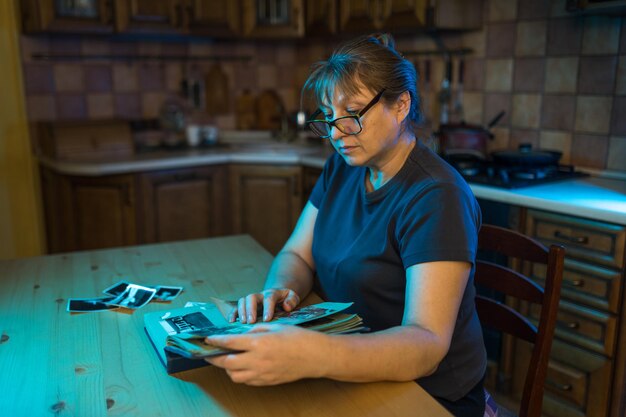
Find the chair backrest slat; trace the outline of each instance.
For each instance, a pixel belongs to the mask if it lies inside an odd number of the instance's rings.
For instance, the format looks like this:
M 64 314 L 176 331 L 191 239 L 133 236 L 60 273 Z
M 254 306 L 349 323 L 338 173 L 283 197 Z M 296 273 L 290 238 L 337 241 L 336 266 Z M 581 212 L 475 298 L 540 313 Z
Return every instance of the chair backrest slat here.
M 513 230 L 491 225 L 482 225 L 479 234 L 479 249 L 489 251 L 522 261 L 523 266 L 525 261 L 547 265 L 545 289 L 536 284 L 522 273 L 507 266 L 501 266 L 488 261 L 477 260 L 474 279 L 476 283 L 509 296 L 541 305 L 541 313 L 537 327 L 510 306 L 481 295 L 476 296 L 476 305 L 480 320 L 485 325 L 510 334 L 534 344 L 523 390 L 519 413 L 519 417 L 540 417 L 545 380 L 559 304 L 564 258 L 564 247 L 553 244 L 549 249 L 540 242 Z

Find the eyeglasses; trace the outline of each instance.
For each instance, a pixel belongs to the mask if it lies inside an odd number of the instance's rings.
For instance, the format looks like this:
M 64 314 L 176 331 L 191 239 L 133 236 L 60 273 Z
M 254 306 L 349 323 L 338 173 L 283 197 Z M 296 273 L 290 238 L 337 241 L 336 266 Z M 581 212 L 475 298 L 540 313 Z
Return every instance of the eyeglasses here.
M 379 101 L 386 89 L 382 89 L 359 113 L 353 115 L 343 116 L 330 121 L 314 119 L 322 113 L 322 111 L 318 109 L 312 116 L 313 119 L 306 122 L 312 132 L 322 138 L 330 138 L 332 134 L 332 127 L 336 128 L 341 132 L 347 135 L 356 135 L 362 131 L 362 125 L 360 119 L 365 113 Z

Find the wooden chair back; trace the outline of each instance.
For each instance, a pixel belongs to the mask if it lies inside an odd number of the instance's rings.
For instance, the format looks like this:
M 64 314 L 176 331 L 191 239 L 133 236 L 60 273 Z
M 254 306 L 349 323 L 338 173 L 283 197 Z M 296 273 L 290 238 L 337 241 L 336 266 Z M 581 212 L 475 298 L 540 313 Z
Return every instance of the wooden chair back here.
M 559 304 L 565 250 L 562 246 L 552 245 L 549 249 L 541 243 L 516 231 L 492 225 L 483 224 L 479 233 L 479 249 L 519 260 L 521 265 L 523 261 L 547 264 L 547 270 L 544 289 L 519 271 L 487 261 L 477 260 L 474 280 L 477 284 L 514 298 L 541 305 L 541 313 L 537 327 L 516 310 L 503 303 L 482 295 L 476 296 L 476 306 L 481 323 L 487 326 L 512 335 L 534 344 L 522 395 L 519 413 L 519 417 L 539 417 L 541 413 L 544 386 Z

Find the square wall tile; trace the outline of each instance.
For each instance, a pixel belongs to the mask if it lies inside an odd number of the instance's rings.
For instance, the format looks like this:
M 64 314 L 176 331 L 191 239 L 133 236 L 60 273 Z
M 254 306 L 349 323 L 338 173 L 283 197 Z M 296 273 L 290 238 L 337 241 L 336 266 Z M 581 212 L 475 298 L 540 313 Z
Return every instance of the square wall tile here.
M 85 97 L 83 94 L 71 94 L 58 94 L 56 98 L 57 116 L 58 120 L 83 120 L 87 118 L 87 107 Z
M 584 94 L 612 94 L 614 90 L 617 66 L 617 56 L 584 56 L 580 58 L 578 86 L 578 92 Z
M 74 38 L 62 37 L 64 38 L 54 38 L 50 39 L 50 51 L 52 54 L 67 55 L 80 55 L 82 51 L 82 38 L 78 37 Z
M 516 92 L 539 92 L 543 91 L 545 72 L 545 58 L 518 58 L 515 60 L 513 90 Z
M 513 59 L 488 59 L 486 62 L 486 76 L 485 89 L 489 92 L 510 92 L 512 88 Z
M 474 124 L 482 125 L 483 121 L 483 93 L 471 92 L 465 92 L 463 95 L 463 99 L 464 119 L 467 123 Z
M 135 93 L 121 93 L 114 96 L 115 115 L 123 119 L 137 119 L 142 117 L 141 104 L 141 99 L 139 94 Z
M 486 124 L 490 123 L 493 118 L 503 110 L 505 114 L 500 120 L 496 126 L 504 127 L 510 124 L 512 100 L 510 94 L 494 93 L 488 93 L 484 95 L 484 108 L 483 123 Z
M 54 78 L 51 64 L 47 64 L 25 63 L 23 67 L 23 72 L 25 88 L 25 92 L 28 94 L 48 94 L 54 92 Z
M 582 46 L 582 54 L 589 55 L 614 54 L 618 52 L 621 24 L 621 17 L 595 16 L 586 16 L 585 23 Z
M 140 90 L 146 92 L 156 92 L 164 90 L 164 68 L 162 64 L 144 63 L 139 64 L 137 69 L 139 85 Z
M 120 41 L 116 40 L 112 40 L 110 44 L 110 50 L 111 54 L 120 55 L 134 55 L 138 54 L 138 46 L 136 42 Z
M 258 63 L 262 65 L 275 65 L 277 58 L 277 48 L 270 43 L 260 43 L 262 42 L 256 44 L 257 56 Z
M 258 85 L 261 90 L 266 89 L 272 89 L 277 88 L 278 84 L 278 78 L 277 67 L 273 65 L 258 65 L 257 69 L 258 79 Z
M 165 89 L 169 92 L 177 92 L 181 90 L 182 72 L 183 74 L 182 65 L 175 63 L 166 63 L 164 70 L 164 77 Z
M 546 55 L 580 55 L 584 25 L 584 21 L 579 18 L 562 18 L 550 20 L 548 24 L 547 44 Z
M 251 91 L 257 90 L 259 83 L 259 75 L 256 66 L 251 64 L 246 64 L 240 65 L 235 67 L 234 83 L 234 87 L 239 90 L 243 90 L 247 89 Z M 309 68 L 304 66 L 303 67 L 304 72 L 305 70 L 303 81 L 302 79 L 302 84 L 298 84 L 299 88 L 303 86 L 305 81 L 309 74 Z M 296 71 L 296 75 L 298 74 Z
M 511 149 L 517 149 L 522 144 L 530 144 L 534 148 L 539 148 L 539 131 L 532 129 L 512 129 L 509 142 Z
M 608 96 L 585 96 L 579 95 L 577 98 L 576 110 L 575 127 L 576 132 L 605 134 L 609 134 L 610 122 L 610 118 L 613 101 L 612 97 Z
M 488 0 L 489 3 L 488 8 L 488 20 L 492 22 L 501 21 L 511 21 L 516 19 L 517 15 L 517 8 L 518 0 Z
M 111 53 L 110 42 L 90 37 L 83 37 L 81 44 L 81 54 L 86 55 L 106 55 Z
M 19 38 L 19 47 L 22 60 L 23 63 L 28 63 L 33 62 L 32 54 L 48 54 L 50 51 L 50 45 L 48 37 L 36 37 L 32 36 L 20 35 Z
M 608 136 L 602 135 L 587 135 L 575 134 L 572 141 L 571 158 L 571 163 L 575 166 L 580 166 L 590 168 L 602 169 L 606 168 L 608 147 L 609 140 Z
M 107 65 L 84 65 L 86 92 L 96 92 L 100 93 L 111 92 L 113 87 L 112 74 L 111 66 Z
M 545 55 L 547 32 L 547 23 L 544 19 L 540 21 L 529 21 L 519 22 L 517 25 L 517 38 L 515 52 L 516 56 L 540 56 Z
M 555 131 L 545 131 L 545 130 L 540 133 L 539 145 L 541 149 L 557 150 L 562 152 L 562 156 L 560 162 L 564 164 L 571 164 L 571 152 L 572 136 L 569 132 Z
M 615 94 L 622 95 L 626 95 L 626 55 L 619 57 L 618 66 L 616 86 Z M 623 26 L 626 28 L 626 25 Z
M 464 86 L 465 90 L 484 90 L 485 64 L 484 60 L 479 58 L 477 59 L 472 58 L 470 59 L 465 59 L 464 68 Z
M 472 57 L 484 57 L 486 53 L 487 35 L 487 30 L 483 28 L 482 30 L 467 32 L 462 34 L 462 46 L 466 48 L 470 48 L 473 50 Z
M 490 152 L 501 150 L 509 149 L 510 147 L 509 143 L 510 135 L 510 129 L 501 127 L 495 127 L 490 130 L 493 135 L 493 140 L 489 140 L 487 143 L 487 151 Z
M 277 49 L 277 54 L 276 64 L 280 66 L 281 65 L 285 65 L 290 66 L 296 64 L 296 50 L 297 48 L 290 44 L 282 44 Z
M 513 127 L 532 128 L 538 128 L 540 123 L 541 107 L 542 97 L 538 94 L 514 94 L 512 104 L 512 113 L 511 124 Z
M 136 65 L 124 64 L 117 64 L 113 66 L 113 88 L 114 92 L 126 93 L 127 92 L 136 92 L 139 88 L 137 69 Z
M 538 19 L 542 19 L 548 17 L 549 13 L 549 0 L 523 0 L 519 2 L 518 9 L 518 20 Z
M 569 0 L 549 0 L 551 4 L 550 12 L 550 16 L 555 17 L 561 17 L 566 16 L 570 13 L 566 11 L 566 2 Z
M 544 91 L 548 93 L 572 93 L 576 92 L 578 72 L 578 57 L 565 57 L 561 58 L 547 58 L 546 63 L 546 70 Z
M 612 115 L 611 134 L 621 136 L 626 136 L 626 96 L 616 96 L 614 99 Z
M 26 96 L 26 102 L 28 118 L 28 122 L 48 121 L 52 121 L 56 120 L 56 103 L 54 95 L 46 94 L 48 95 L 30 95 Z
M 608 155 L 607 168 L 613 170 L 626 171 L 626 136 L 623 137 L 613 136 L 609 138 L 609 146 Z
M 562 130 L 573 130 L 574 126 L 574 122 L 576 99 L 574 95 L 553 95 L 547 94 L 543 96 L 542 120 L 541 124 L 542 128 Z
M 114 115 L 114 110 L 113 95 L 109 93 L 104 93 L 100 94 L 94 93 L 96 94 L 87 94 L 87 114 L 89 119 L 112 118 Z
M 516 33 L 516 26 L 515 22 L 506 22 L 502 23 L 493 23 L 488 25 L 487 38 L 487 56 L 496 58 L 509 57 L 513 56 L 515 47 Z
M 277 87 L 282 89 L 286 88 L 293 89 L 294 85 L 294 66 L 286 65 L 282 66 L 278 66 L 276 69 L 277 71 Z
M 184 42 L 162 42 L 161 45 L 161 54 L 165 55 L 174 56 L 179 56 L 184 57 L 188 55 L 188 43 Z
M 58 92 L 72 92 L 81 93 L 85 91 L 85 82 L 83 67 L 77 64 L 55 64 L 53 68 L 54 72 L 54 80 L 57 93 Z
M 159 92 L 148 92 L 141 94 L 142 106 L 142 116 L 145 118 L 155 118 L 159 117 L 161 107 L 162 107 L 165 97 L 163 93 Z

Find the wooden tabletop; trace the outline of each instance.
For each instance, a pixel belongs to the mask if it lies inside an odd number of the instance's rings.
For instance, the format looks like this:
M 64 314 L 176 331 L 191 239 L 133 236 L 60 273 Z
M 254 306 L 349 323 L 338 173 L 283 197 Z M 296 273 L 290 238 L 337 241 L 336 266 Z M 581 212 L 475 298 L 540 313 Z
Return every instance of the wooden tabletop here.
M 261 289 L 272 256 L 247 235 L 230 237 L 82 252 L 0 262 L 0 416 L 54 415 L 59 416 L 238 416 L 271 417 L 292 415 L 317 417 L 332 416 L 448 416 L 445 410 L 415 383 L 346 383 L 323 379 L 305 380 L 273 387 L 253 387 L 232 383 L 222 369 L 209 367 L 168 375 L 143 331 L 143 315 L 148 312 L 181 307 L 188 301 L 205 301 L 209 295 L 230 299 Z M 131 314 L 118 311 L 78 314 L 66 313 L 67 298 L 100 297 L 103 289 L 122 279 L 145 285 L 180 285 L 185 291 L 171 303 L 151 303 Z

